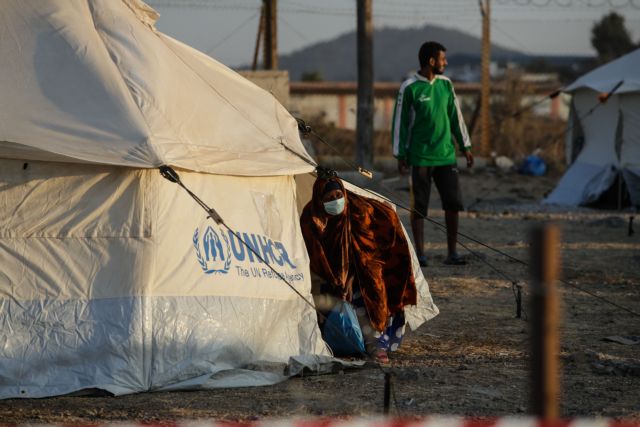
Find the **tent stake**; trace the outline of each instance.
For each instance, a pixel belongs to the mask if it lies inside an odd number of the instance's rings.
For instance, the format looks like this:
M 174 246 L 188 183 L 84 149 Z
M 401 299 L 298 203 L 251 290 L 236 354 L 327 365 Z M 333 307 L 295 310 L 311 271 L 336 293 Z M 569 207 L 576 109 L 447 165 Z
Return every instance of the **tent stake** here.
M 384 379 L 384 399 L 383 414 L 388 416 L 389 412 L 391 392 L 392 383 L 391 382 L 391 375 L 389 372 L 385 372 Z

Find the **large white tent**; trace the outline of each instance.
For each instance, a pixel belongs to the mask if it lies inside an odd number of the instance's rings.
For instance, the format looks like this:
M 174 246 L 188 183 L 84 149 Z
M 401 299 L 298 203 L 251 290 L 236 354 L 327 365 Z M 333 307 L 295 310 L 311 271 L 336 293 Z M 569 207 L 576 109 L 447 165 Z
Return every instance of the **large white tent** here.
M 567 87 L 564 91 L 572 94 L 572 106 L 566 139 L 567 159 L 571 165 L 554 190 L 544 201 L 544 203 L 577 206 L 595 202 L 605 191 L 609 190 L 618 177 L 626 184 L 631 203 L 636 206 L 640 205 L 640 48 L 630 53 L 598 68 L 586 74 Z M 614 92 L 603 104 L 601 100 L 602 95 Z
M 304 203 L 293 176 L 314 170 L 298 136 L 296 122 L 271 95 L 210 58 L 155 30 L 156 12 L 139 0 L 4 0 L 0 9 L 0 256 L 0 398 L 50 396 L 97 388 L 117 394 L 156 390 L 272 384 L 306 366 L 316 369 L 331 358 L 318 330 L 315 311 L 238 240 L 244 239 L 302 295 L 311 301 L 308 258 L 299 226 L 297 205 Z M 218 211 L 232 232 L 212 221 L 180 187 L 162 178 L 157 168 L 168 164 L 177 170 L 186 186 Z M 414 268 L 421 296 L 419 305 L 407 311 L 412 328 L 437 314 L 419 267 Z

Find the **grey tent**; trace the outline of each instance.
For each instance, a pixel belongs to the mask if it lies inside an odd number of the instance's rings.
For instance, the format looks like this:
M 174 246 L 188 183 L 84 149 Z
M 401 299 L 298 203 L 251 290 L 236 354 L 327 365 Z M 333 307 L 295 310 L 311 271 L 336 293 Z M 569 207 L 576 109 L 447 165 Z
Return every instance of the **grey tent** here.
M 617 182 L 626 186 L 631 205 L 640 206 L 640 48 L 584 75 L 567 87 L 565 91 L 573 96 L 566 140 L 566 156 L 571 165 L 554 190 L 543 203 L 574 206 L 591 204 L 597 200 Z M 614 91 L 606 102 L 601 102 L 602 95 Z

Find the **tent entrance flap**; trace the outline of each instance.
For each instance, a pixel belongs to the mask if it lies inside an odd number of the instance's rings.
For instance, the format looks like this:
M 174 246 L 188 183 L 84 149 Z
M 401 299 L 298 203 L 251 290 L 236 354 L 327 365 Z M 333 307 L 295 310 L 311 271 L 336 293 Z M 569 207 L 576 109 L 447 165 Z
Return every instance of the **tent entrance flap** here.
M 610 187 L 601 193 L 597 199 L 591 203 L 587 204 L 588 207 L 603 209 L 615 209 L 620 210 L 632 206 L 629 190 L 624 177 L 622 173 L 617 172 L 614 180 Z

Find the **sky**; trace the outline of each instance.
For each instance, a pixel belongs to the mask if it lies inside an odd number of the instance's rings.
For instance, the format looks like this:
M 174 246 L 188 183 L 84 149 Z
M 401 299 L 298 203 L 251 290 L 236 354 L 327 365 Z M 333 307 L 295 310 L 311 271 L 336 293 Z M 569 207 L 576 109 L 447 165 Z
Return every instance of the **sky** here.
M 625 23 L 635 43 L 640 42 L 640 0 L 491 0 L 491 37 L 493 43 L 534 55 L 596 55 L 590 42 L 591 26 L 612 10 L 625 17 Z M 231 67 L 250 64 L 253 57 L 260 13 L 261 0 L 145 0 L 161 14 L 156 25 L 157 29 L 204 52 Z M 329 40 L 356 29 L 356 0 L 278 0 L 278 54 L 287 54 L 318 42 Z M 420 27 L 430 24 L 457 29 L 480 38 L 481 30 L 481 17 L 477 0 L 373 0 L 374 28 L 393 27 L 397 28 Z

